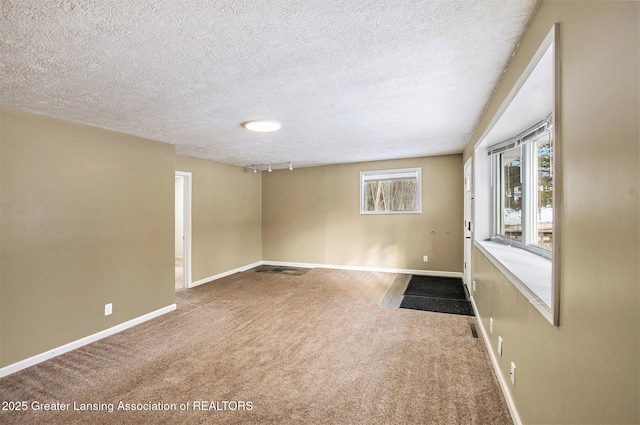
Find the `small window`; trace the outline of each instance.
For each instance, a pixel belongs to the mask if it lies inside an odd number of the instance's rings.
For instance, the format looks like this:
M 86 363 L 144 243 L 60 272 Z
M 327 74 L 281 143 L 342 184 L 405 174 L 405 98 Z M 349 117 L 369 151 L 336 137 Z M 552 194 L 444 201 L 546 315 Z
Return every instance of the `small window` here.
M 421 169 L 417 168 L 406 169 L 360 172 L 360 214 L 391 214 L 422 213 L 421 194 Z

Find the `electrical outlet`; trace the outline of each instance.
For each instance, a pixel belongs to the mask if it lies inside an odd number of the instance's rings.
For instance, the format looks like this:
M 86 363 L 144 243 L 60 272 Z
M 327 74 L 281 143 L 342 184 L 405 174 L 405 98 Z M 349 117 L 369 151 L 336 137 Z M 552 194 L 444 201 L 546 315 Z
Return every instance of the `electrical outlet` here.
M 429 256 L 425 255 L 423 257 L 423 262 L 428 262 L 428 257 Z
M 493 325 L 494 321 L 493 318 L 490 318 L 490 324 L 489 322 L 490 327 L 489 325 L 490 329 L 490 333 L 493 333 Z
M 502 355 L 503 341 L 502 337 L 499 336 L 498 339 L 498 353 L 501 357 Z
M 515 378 L 516 366 L 512 361 L 511 363 L 510 378 L 513 385 L 515 385 Z
M 105 308 L 104 312 L 105 316 L 111 315 L 112 313 L 112 303 L 107 303 L 109 304 L 105 304 Z

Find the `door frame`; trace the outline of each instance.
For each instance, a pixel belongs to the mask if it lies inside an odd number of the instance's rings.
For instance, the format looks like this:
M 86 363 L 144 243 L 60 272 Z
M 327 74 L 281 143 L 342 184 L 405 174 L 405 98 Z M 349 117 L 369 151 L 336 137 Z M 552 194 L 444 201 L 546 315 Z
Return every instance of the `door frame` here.
M 191 269 L 192 247 L 191 223 L 192 219 L 191 215 L 192 193 L 192 173 L 180 171 L 176 171 L 174 176 L 183 178 L 183 238 L 184 272 L 184 288 L 186 289 L 191 287 L 192 279 Z
M 464 208 L 463 212 L 464 218 L 464 230 L 463 234 L 464 238 L 463 242 L 464 244 L 463 280 L 469 290 L 469 294 L 472 294 L 471 273 L 472 237 L 472 233 L 473 229 L 472 224 L 472 208 L 473 198 L 472 175 L 472 158 L 469 158 L 464 166 Z

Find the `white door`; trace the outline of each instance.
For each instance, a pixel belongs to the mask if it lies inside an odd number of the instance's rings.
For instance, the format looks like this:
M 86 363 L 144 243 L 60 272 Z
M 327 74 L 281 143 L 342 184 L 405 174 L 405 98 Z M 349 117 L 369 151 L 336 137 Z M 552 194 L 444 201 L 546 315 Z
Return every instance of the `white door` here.
M 192 174 L 189 172 L 182 172 L 178 171 L 175 173 L 176 179 L 176 209 L 175 213 L 176 229 L 176 289 L 181 288 L 189 288 L 191 284 L 191 208 Z M 181 272 L 182 278 L 177 278 Z
M 471 237 L 472 225 L 471 209 L 472 203 L 472 168 L 471 157 L 464 166 L 464 260 L 463 279 L 468 288 L 470 294 L 472 294 L 471 275 L 471 259 L 472 241 Z

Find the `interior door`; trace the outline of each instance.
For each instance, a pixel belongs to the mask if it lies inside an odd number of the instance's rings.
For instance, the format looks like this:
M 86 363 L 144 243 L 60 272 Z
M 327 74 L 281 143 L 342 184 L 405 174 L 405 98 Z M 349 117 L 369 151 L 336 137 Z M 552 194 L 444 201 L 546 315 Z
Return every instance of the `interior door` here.
M 471 275 L 471 259 L 472 241 L 471 237 L 472 231 L 472 218 L 471 214 L 472 208 L 472 163 L 470 158 L 464 166 L 464 260 L 463 279 L 468 288 L 470 294 L 472 294 Z
M 176 289 L 183 288 L 190 288 L 192 282 L 191 271 L 191 208 L 192 186 L 192 174 L 189 172 L 184 172 L 176 171 L 175 175 L 176 177 L 176 210 L 175 214 L 176 222 Z M 180 280 L 179 277 L 180 272 L 182 276 Z

